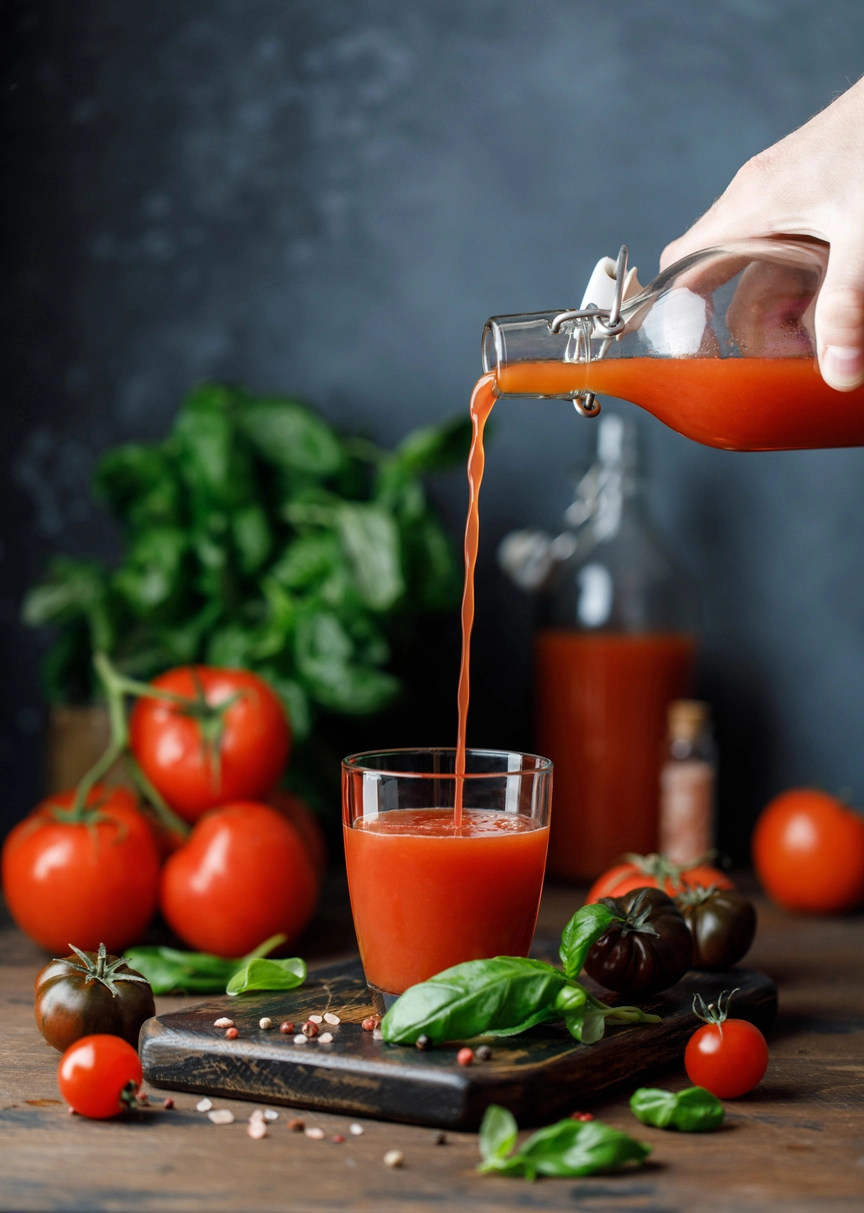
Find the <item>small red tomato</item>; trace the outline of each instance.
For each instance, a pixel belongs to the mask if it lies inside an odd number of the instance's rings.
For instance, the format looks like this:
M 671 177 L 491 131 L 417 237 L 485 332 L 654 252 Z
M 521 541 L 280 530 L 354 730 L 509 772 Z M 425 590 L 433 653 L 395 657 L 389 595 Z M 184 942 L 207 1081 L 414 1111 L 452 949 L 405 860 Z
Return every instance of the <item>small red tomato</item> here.
M 169 857 L 162 872 L 161 909 L 171 928 L 192 948 L 232 958 L 244 955 L 276 933 L 285 933 L 288 945 L 301 934 L 315 910 L 319 883 L 307 849 L 294 826 L 272 807 L 254 802 L 236 802 L 208 812 L 195 826 L 188 842 Z
M 757 821 L 752 840 L 753 863 L 760 881 L 771 898 L 786 910 L 819 913 L 837 913 L 852 909 L 864 902 L 864 817 L 835 797 L 814 789 L 791 789 L 775 798 L 766 807 Z
M 290 754 L 291 735 L 287 717 L 278 696 L 264 680 L 248 671 L 199 666 L 175 668 L 152 681 L 153 687 L 181 696 L 186 702 L 139 696 L 130 717 L 130 744 L 145 774 L 173 809 L 188 822 L 195 822 L 206 810 L 231 801 L 265 798 L 277 782 Z
M 685 1070 L 694 1085 L 703 1087 L 719 1098 L 735 1098 L 745 1094 L 758 1084 L 766 1070 L 769 1056 L 767 1043 L 760 1030 L 746 1020 L 727 1018 L 729 994 L 724 1008 L 722 994 L 715 1005 L 705 1007 L 700 998 L 694 1001 L 695 1012 L 707 1022 L 690 1037 L 685 1052 Z
M 8 907 L 19 928 L 55 956 L 67 954 L 70 942 L 85 951 L 96 952 L 103 941 L 108 951 L 118 955 L 144 933 L 155 912 L 159 879 L 159 855 L 151 828 L 128 788 L 97 785 L 90 792 L 79 820 L 71 816 L 76 791 L 62 792 L 42 802 L 30 816 L 16 826 L 7 837 L 2 854 L 2 882 Z
M 268 796 L 267 803 L 287 818 L 297 830 L 307 847 L 319 879 L 325 875 L 327 867 L 327 844 L 319 819 L 307 803 L 294 793 L 285 789 L 277 789 Z
M 103 1119 L 115 1116 L 134 1105 L 143 1075 L 137 1051 L 118 1036 L 97 1034 L 83 1037 L 68 1048 L 61 1058 L 58 1067 L 58 1082 L 61 1094 L 70 1107 L 83 1116 L 93 1119 Z
M 674 897 L 682 888 L 700 886 L 732 889 L 735 885 L 724 872 L 708 864 L 701 863 L 689 867 L 673 864 L 660 855 L 634 856 L 626 862 L 613 866 L 596 881 L 589 891 L 585 903 L 594 903 L 605 897 L 619 897 L 635 889 L 645 887 L 661 888 L 670 896 Z

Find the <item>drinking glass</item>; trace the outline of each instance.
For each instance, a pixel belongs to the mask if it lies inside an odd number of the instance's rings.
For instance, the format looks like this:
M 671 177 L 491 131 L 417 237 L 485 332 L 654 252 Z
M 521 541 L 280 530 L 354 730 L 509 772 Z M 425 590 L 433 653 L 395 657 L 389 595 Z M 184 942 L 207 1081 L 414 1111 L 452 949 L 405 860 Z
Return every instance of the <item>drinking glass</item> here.
M 545 868 L 552 786 L 552 763 L 544 757 L 511 751 L 467 750 L 465 775 L 460 779 L 462 794 L 461 824 L 457 822 L 455 748 L 427 748 L 380 751 L 351 755 L 342 764 L 344 841 L 351 906 L 364 971 L 375 1008 L 382 1014 L 403 990 L 461 962 L 500 955 L 527 955 L 535 928 Z

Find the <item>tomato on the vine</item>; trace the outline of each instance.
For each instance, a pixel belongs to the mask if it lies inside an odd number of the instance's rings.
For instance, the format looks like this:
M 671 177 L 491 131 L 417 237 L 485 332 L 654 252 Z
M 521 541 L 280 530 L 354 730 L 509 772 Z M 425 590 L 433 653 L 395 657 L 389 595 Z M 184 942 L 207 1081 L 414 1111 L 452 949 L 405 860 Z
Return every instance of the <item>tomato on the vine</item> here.
M 130 717 L 130 745 L 145 775 L 173 809 L 190 823 L 196 821 L 205 811 L 230 801 L 265 798 L 276 784 L 290 753 L 291 731 L 279 697 L 263 679 L 248 671 L 199 666 L 176 668 L 153 680 L 152 687 L 181 698 L 138 697 Z
M 690 865 L 675 865 L 660 855 L 647 855 L 629 855 L 625 862 L 615 865 L 597 879 L 587 895 L 586 903 L 594 903 L 605 897 L 620 897 L 635 889 L 645 887 L 661 888 L 672 898 L 683 888 L 698 886 L 732 889 L 735 885 L 723 871 L 703 861 Z
M 2 852 L 2 883 L 8 907 L 19 928 L 53 955 L 66 955 L 70 942 L 85 951 L 96 952 L 103 941 L 109 952 L 119 954 L 145 931 L 155 911 L 159 884 L 159 855 L 150 824 L 140 812 L 134 795 L 126 788 L 96 785 L 91 789 L 80 812 L 75 812 L 76 791 L 65 791 L 45 800 L 7 836 Z
M 124 1040 L 114 1035 L 96 1034 L 80 1038 L 65 1051 L 58 1064 L 58 1083 L 62 1097 L 76 1113 L 92 1119 L 105 1119 L 115 1116 L 135 1105 L 138 1092 L 143 1077 L 141 1064 L 136 1050 Z
M 735 1098 L 745 1094 L 758 1084 L 766 1070 L 769 1056 L 767 1042 L 759 1029 L 746 1020 L 727 1018 L 730 995 L 723 1006 L 723 994 L 718 999 L 717 1004 L 706 1007 L 698 996 L 694 1006 L 698 1015 L 706 1020 L 705 1024 L 695 1032 L 688 1042 L 685 1052 L 685 1068 L 688 1076 L 694 1085 L 703 1087 L 719 1098 Z
M 243 957 L 272 935 L 284 932 L 288 946 L 301 934 L 315 910 L 319 882 L 308 850 L 292 823 L 270 806 L 252 802 L 236 802 L 208 812 L 195 826 L 188 842 L 168 858 L 164 868 L 160 898 L 162 911 L 171 928 L 192 948 L 226 957 Z
M 864 902 L 864 817 L 835 797 L 816 789 L 800 788 L 782 793 L 769 802 L 757 821 L 752 840 L 753 863 L 759 880 L 770 897 L 786 910 L 828 913 L 850 910 Z

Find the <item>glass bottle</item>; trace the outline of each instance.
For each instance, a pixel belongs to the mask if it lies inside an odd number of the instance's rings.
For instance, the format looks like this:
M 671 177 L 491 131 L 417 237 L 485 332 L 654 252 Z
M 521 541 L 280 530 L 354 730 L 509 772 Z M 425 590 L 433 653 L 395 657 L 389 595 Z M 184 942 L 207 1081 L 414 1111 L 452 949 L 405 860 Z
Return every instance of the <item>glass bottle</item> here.
M 667 551 L 649 517 L 638 474 L 635 423 L 610 413 L 599 422 L 597 461 L 577 486 L 576 498 L 564 517 L 569 529 L 554 540 L 520 532 L 504 541 L 500 562 L 523 587 L 543 588 L 542 617 L 534 648 L 536 747 L 554 762 L 554 792 L 548 865 L 554 875 L 571 880 L 592 880 L 623 853 L 657 851 L 659 778 L 668 704 L 690 691 L 695 653 L 695 597 L 688 581 Z
M 714 847 L 714 794 L 716 774 L 716 750 L 711 729 L 709 705 L 700 700 L 675 700 L 669 707 L 667 750 L 661 773 L 660 818 L 660 852 L 674 863 L 684 865 L 706 856 Z
M 827 267 L 828 245 L 804 238 L 746 240 L 697 252 L 668 267 L 644 290 L 627 267 L 627 248 L 623 245 L 616 263 L 607 258 L 598 264 L 580 308 L 492 318 L 485 326 L 482 345 L 483 370 L 495 372 L 499 394 L 571 399 L 586 417 L 600 411 L 594 393 L 616 396 L 640 405 L 679 433 L 707 445 L 734 450 L 766 450 L 864 445 L 864 388 L 838 393 L 823 382 L 816 363 L 815 304 Z

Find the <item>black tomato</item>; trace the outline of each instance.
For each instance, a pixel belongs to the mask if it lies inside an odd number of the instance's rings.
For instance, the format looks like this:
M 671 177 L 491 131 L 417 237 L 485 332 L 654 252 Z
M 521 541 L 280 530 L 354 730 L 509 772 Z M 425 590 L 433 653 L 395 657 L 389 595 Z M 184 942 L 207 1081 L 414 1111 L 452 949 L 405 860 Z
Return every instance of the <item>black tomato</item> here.
M 693 967 L 706 969 L 725 968 L 735 964 L 747 953 L 754 939 L 757 924 L 755 907 L 737 891 L 697 886 L 683 891 L 674 899 L 692 934 L 694 946 Z
M 34 1014 L 40 1031 L 49 1044 L 62 1052 L 84 1035 L 106 1034 L 120 1037 L 137 1049 L 139 1030 L 144 1021 L 156 1013 L 151 986 L 146 978 L 132 970 L 122 959 L 107 954 L 103 943 L 97 953 L 80 951 L 71 944 L 75 955 L 51 961 L 40 970 L 35 982 Z
M 584 967 L 589 976 L 606 988 L 626 995 L 641 996 L 665 990 L 676 983 L 690 967 L 693 953 L 693 940 L 685 921 L 672 899 L 660 889 L 647 887 L 630 891 L 618 898 L 602 898 L 600 903 L 611 908 L 618 918 L 596 942 L 588 954 Z

